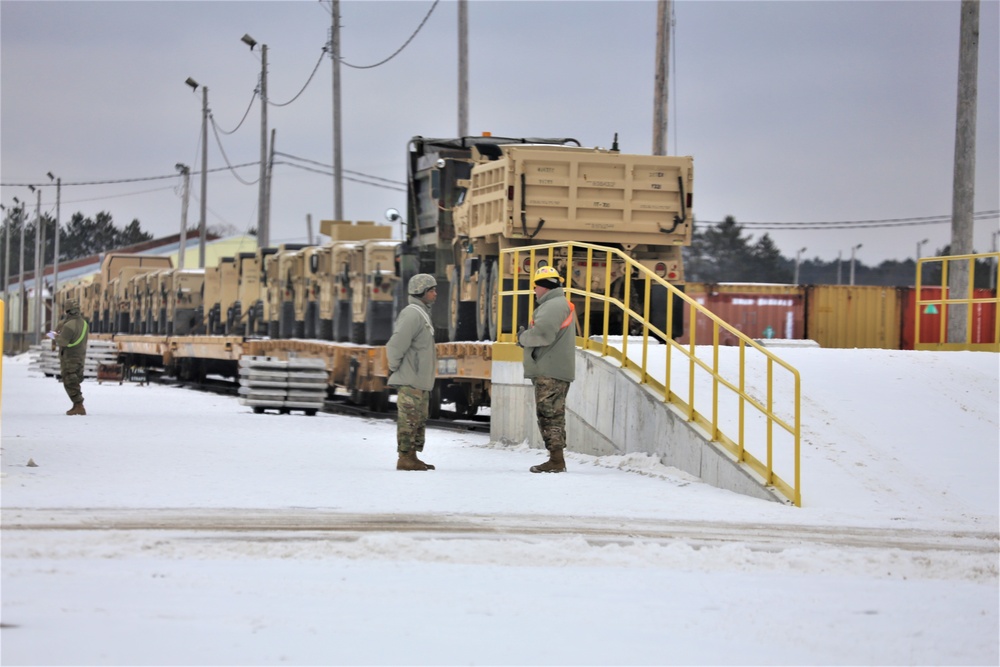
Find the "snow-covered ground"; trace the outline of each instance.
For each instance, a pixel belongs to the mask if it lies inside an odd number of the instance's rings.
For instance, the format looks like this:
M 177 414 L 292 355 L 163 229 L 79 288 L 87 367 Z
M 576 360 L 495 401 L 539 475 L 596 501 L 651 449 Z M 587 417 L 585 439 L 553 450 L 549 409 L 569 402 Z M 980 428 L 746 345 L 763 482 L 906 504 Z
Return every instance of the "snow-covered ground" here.
M 29 371 L 25 356 L 2 362 L 2 664 L 998 664 L 1000 657 L 998 565 L 1000 416 L 997 354 L 793 349 L 778 351 L 803 375 L 802 509 L 725 492 L 643 456 L 594 458 L 570 453 L 565 475 L 532 475 L 526 469 L 544 458 L 538 449 L 492 446 L 487 435 L 431 430 L 423 458 L 439 468 L 427 473 L 396 472 L 393 423 L 340 416 L 256 415 L 232 398 L 171 387 L 84 383 L 88 417 L 66 418 L 67 400 L 59 383 Z

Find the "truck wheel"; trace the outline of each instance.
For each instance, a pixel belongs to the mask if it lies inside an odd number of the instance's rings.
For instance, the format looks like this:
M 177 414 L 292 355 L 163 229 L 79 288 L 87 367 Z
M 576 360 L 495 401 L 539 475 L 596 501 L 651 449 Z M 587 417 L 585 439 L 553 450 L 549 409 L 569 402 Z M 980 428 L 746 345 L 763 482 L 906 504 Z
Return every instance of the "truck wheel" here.
M 363 322 L 357 323 L 352 321 L 351 328 L 351 335 L 350 342 L 357 344 L 366 344 L 365 329 L 365 323 Z
M 478 340 L 485 340 L 489 338 L 490 334 L 489 330 L 491 301 L 489 297 L 490 277 L 494 270 L 494 266 L 495 262 L 485 260 L 480 262 L 479 280 L 476 307 L 477 315 L 476 319 L 477 337 Z
M 448 331 L 449 341 L 460 341 L 475 340 L 478 334 L 476 317 L 477 303 L 461 302 L 461 276 L 459 267 L 454 267 L 451 276 L 449 307 L 449 326 Z

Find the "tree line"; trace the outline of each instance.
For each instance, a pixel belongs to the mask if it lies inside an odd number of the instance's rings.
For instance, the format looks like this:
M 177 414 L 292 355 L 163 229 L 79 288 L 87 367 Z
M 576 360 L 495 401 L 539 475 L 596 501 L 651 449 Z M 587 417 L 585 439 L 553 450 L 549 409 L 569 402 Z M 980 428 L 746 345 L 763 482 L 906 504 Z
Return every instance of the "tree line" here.
M 59 259 L 60 263 L 91 256 L 153 239 L 153 235 L 142 230 L 139 220 L 135 219 L 122 229 L 116 226 L 110 213 L 101 212 L 90 218 L 77 211 L 68 222 L 59 226 Z M 24 272 L 34 272 L 36 239 L 40 228 L 43 233 L 43 266 L 51 265 L 54 260 L 56 222 L 53 217 L 43 213 L 40 226 L 37 219 L 29 219 L 18 209 L 7 212 L 3 222 L 4 249 L 0 259 L 0 280 L 8 274 L 6 263 L 9 256 L 9 272 L 13 281 L 17 280 L 23 228 L 24 250 Z
M 692 282 L 720 283 L 725 282 L 753 282 L 793 284 L 795 275 L 795 259 L 783 257 L 767 233 L 755 240 L 732 216 L 727 216 L 725 220 L 709 227 L 695 228 L 691 245 L 682 249 L 686 279 Z M 903 261 L 887 260 L 876 266 L 869 266 L 856 259 L 854 270 L 854 285 L 914 286 L 916 276 L 916 260 L 908 259 Z M 828 262 L 815 258 L 801 261 L 799 267 L 799 284 L 849 284 L 850 262 L 833 260 Z M 991 275 L 995 270 L 990 261 L 976 261 L 974 286 L 978 288 L 990 288 Z M 933 263 L 925 267 L 922 284 L 941 285 L 941 263 Z M 946 246 L 940 254 L 944 256 L 950 254 L 950 246 Z

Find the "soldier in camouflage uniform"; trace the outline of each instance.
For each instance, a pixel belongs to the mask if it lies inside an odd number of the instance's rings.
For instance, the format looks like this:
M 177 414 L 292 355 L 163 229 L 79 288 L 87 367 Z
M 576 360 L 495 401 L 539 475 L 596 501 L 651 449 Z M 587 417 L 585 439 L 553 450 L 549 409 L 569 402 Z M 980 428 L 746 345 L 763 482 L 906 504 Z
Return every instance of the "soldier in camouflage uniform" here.
M 88 323 L 82 316 L 79 303 L 76 299 L 70 298 L 65 301 L 65 316 L 57 326 L 57 331 L 52 334 L 59 351 L 61 378 L 65 389 L 73 404 L 72 408 L 65 413 L 68 415 L 86 415 L 81 387 L 84 374 L 84 367 L 88 342 Z
M 547 266 L 539 269 L 533 279 L 537 304 L 530 327 L 518 332 L 518 345 L 524 348 L 523 362 L 525 378 L 531 379 L 534 389 L 537 423 L 550 458 L 546 462 L 529 468 L 531 472 L 566 472 L 564 450 L 566 446 L 565 423 L 566 397 L 571 383 L 575 378 L 575 314 L 572 304 L 567 301 L 561 277 L 554 268 Z
M 431 319 L 431 306 L 437 298 L 436 280 L 430 274 L 416 274 L 408 282 L 409 304 L 400 311 L 386 349 L 390 374 L 388 384 L 397 388 L 397 447 L 398 453 L 397 470 L 435 470 L 434 466 L 420 460 L 416 455 L 423 450 L 425 439 L 425 427 L 428 416 L 430 394 L 435 382 L 437 364 L 434 331 Z

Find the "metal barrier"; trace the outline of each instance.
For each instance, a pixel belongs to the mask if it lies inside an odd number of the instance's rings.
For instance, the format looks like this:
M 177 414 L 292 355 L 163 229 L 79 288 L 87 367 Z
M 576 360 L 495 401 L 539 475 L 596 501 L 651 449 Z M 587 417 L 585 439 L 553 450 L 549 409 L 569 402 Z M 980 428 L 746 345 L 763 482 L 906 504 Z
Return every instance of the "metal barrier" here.
M 577 346 L 618 360 L 622 367 L 636 373 L 640 381 L 708 433 L 710 442 L 717 443 L 797 506 L 801 506 L 800 453 L 800 379 L 798 371 L 752 339 L 725 322 L 645 266 L 616 249 L 575 242 L 562 242 L 503 250 L 499 270 L 496 316 L 498 342 L 515 343 L 518 323 L 529 321 L 534 309 L 530 273 L 543 261 L 557 268 L 565 280 L 568 297 L 578 305 Z M 701 317 L 711 321 L 712 345 L 679 344 L 668 332 L 674 332 L 674 321 L 685 316 L 690 327 Z M 651 295 L 658 289 L 665 316 L 654 321 L 649 318 Z M 748 372 L 757 369 L 767 378 L 764 389 L 747 387 Z M 733 347 L 720 346 L 720 331 L 739 341 Z M 632 285 L 637 280 L 641 310 L 632 307 Z M 596 315 L 600 333 L 591 336 L 592 315 Z M 613 274 L 635 277 L 613 284 Z M 663 366 L 654 364 L 662 350 Z M 722 367 L 738 369 L 734 377 Z M 527 305 L 527 318 L 517 311 Z M 594 292 L 595 281 L 604 288 Z M 512 275 L 505 281 L 505 270 Z
M 918 260 L 916 269 L 915 350 L 967 350 L 1000 352 L 1000 293 L 996 288 L 1000 274 L 1000 252 L 922 258 Z M 975 287 L 975 266 L 977 260 L 986 260 L 988 257 L 993 259 L 992 278 L 993 289 L 983 296 L 977 297 Z M 967 262 L 967 290 L 965 295 L 955 296 L 950 294 L 948 282 L 951 262 Z M 921 284 L 925 265 L 941 263 L 941 280 L 939 285 L 933 285 L 937 290 L 938 298 L 925 298 L 924 292 L 929 287 Z M 959 316 L 964 322 L 964 341 L 950 341 L 948 333 L 949 317 L 949 308 L 961 309 Z M 936 330 L 925 336 L 921 336 L 921 322 L 927 314 L 937 315 Z M 921 341 L 928 337 L 936 339 L 931 341 Z

